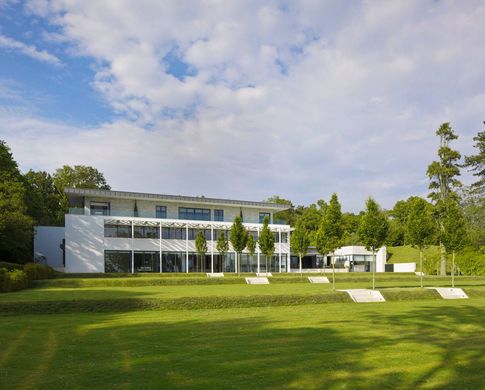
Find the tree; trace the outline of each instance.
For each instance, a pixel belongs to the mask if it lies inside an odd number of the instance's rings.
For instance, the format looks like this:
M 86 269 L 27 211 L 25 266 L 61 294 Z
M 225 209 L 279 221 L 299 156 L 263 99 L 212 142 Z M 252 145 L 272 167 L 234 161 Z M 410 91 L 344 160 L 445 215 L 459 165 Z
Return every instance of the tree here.
M 440 232 L 443 233 L 444 227 L 444 221 L 446 218 L 446 202 L 450 199 L 459 199 L 456 190 L 461 187 L 461 182 L 456 178 L 460 175 L 460 171 L 458 163 L 461 157 L 459 152 L 451 149 L 448 144 L 459 137 L 453 131 L 449 123 L 443 123 L 436 132 L 440 139 L 440 146 L 438 150 L 439 161 L 434 161 L 428 166 L 427 173 L 430 180 L 429 188 L 431 191 L 428 197 L 435 203 L 435 216 Z M 441 255 L 441 262 L 440 275 L 446 275 L 446 249 L 440 241 Z
M 295 224 L 298 217 L 298 214 L 293 205 L 291 201 L 283 198 L 277 195 L 274 195 L 266 200 L 265 202 L 280 204 L 288 206 L 288 210 L 281 211 L 274 214 L 274 220 L 280 222 L 293 226 Z
M 222 267 L 224 261 L 225 255 L 229 250 L 229 244 L 227 240 L 225 232 L 221 232 L 217 240 L 216 246 L 216 250 L 219 252 L 221 258 L 221 268 Z M 222 268 L 221 269 L 222 272 Z
M 309 234 L 307 230 L 304 225 L 300 221 L 297 225 L 290 238 L 290 243 L 292 250 L 299 258 L 299 268 L 300 274 L 302 277 L 302 258 L 307 254 L 308 248 L 310 245 L 310 241 Z
M 457 202 L 451 199 L 446 202 L 446 217 L 443 223 L 443 230 L 441 231 L 440 240 L 448 252 L 452 251 L 452 266 L 451 270 L 452 282 L 452 287 L 454 287 L 455 263 L 455 253 L 462 250 L 464 248 L 466 240 L 466 220 Z
M 18 262 L 29 262 L 32 256 L 33 220 L 27 213 L 26 196 L 24 181 L 22 176 L 8 146 L 4 141 L 0 140 L 0 258 L 7 261 Z
M 478 149 L 478 154 L 465 157 L 464 167 L 468 167 L 475 177 L 477 177 L 477 181 L 473 183 L 470 187 L 472 194 L 477 195 L 482 199 L 485 195 L 485 131 L 481 131 L 472 139 L 476 142 L 474 147 Z M 483 123 L 485 126 L 485 121 Z
M 343 234 L 344 232 L 343 227 L 341 207 L 336 194 L 334 193 L 331 198 L 329 205 L 325 209 L 316 237 L 316 245 L 318 252 L 323 255 L 330 253 L 331 257 L 333 281 L 332 282 L 334 290 L 335 288 L 335 258 L 334 254 L 335 250 L 342 246 Z
M 266 272 L 268 272 L 268 257 L 271 258 L 275 250 L 274 246 L 275 242 L 275 238 L 273 234 L 269 228 L 269 219 L 266 215 L 263 222 L 263 227 L 260 233 L 258 242 L 261 252 L 265 255 L 266 265 Z M 270 268 L 271 266 L 271 259 L 270 261 Z
M 308 207 L 303 209 L 300 217 L 298 221 L 299 223 L 300 221 L 302 225 L 309 233 L 311 244 L 315 245 L 315 237 L 319 227 L 320 221 L 322 217 L 322 213 L 314 203 Z
M 249 233 L 246 249 L 247 247 L 248 255 L 248 272 L 251 272 L 251 265 L 252 259 L 255 253 L 256 249 L 256 241 L 251 233 L 250 235 Z
M 207 247 L 207 241 L 204 234 L 202 230 L 199 230 L 196 237 L 195 243 L 196 249 L 200 257 L 200 271 L 204 272 L 205 270 L 205 256 L 207 252 L 208 248 Z
M 248 234 L 247 230 L 242 223 L 242 218 L 238 216 L 234 218 L 234 222 L 231 228 L 230 235 L 230 241 L 233 247 L 233 248 L 237 255 L 236 260 L 236 269 L 239 274 L 240 272 L 240 259 L 242 251 L 244 250 L 247 244 L 248 238 Z
M 369 197 L 366 203 L 366 210 L 362 217 L 359 229 L 359 235 L 366 249 L 372 252 L 373 256 L 372 278 L 373 290 L 375 287 L 376 252 L 385 244 L 389 227 L 387 218 L 375 200 Z
M 431 205 L 425 200 L 415 196 L 409 203 L 409 214 L 406 223 L 406 233 L 409 243 L 414 247 L 418 247 L 420 254 L 420 283 L 422 289 L 423 287 L 423 251 L 434 235 L 434 222 L 432 218 Z
M 61 197 L 54 184 L 54 178 L 48 173 L 44 171 L 37 171 L 30 170 L 24 175 L 24 179 L 26 190 L 26 202 L 28 210 L 28 214 L 32 217 L 37 225 L 58 226 L 62 226 L 64 216 L 60 211 Z

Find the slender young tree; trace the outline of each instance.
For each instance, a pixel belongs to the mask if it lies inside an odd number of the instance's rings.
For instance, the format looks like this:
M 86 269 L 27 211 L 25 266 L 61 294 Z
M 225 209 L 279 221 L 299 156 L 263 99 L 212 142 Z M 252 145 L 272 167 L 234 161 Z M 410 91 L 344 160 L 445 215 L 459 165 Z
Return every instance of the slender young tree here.
M 234 250 L 237 254 L 236 259 L 236 269 L 239 275 L 240 271 L 240 260 L 242 251 L 246 248 L 248 238 L 248 234 L 247 230 L 242 223 L 242 218 L 238 216 L 234 218 L 234 222 L 231 228 L 230 235 L 230 241 Z
M 446 218 L 443 222 L 444 229 L 441 233 L 440 239 L 448 252 L 452 251 L 452 266 L 451 270 L 452 286 L 454 288 L 455 264 L 455 253 L 462 250 L 466 242 L 467 232 L 466 225 L 466 221 L 462 211 L 457 202 L 453 200 L 448 200 L 446 204 L 447 211 L 446 214 Z
M 202 230 L 199 230 L 196 237 L 195 243 L 196 249 L 200 257 L 200 271 L 203 272 L 205 271 L 205 256 L 207 252 L 208 248 L 207 247 L 207 241 L 204 234 Z
M 406 231 L 407 241 L 414 247 L 418 248 L 420 253 L 420 283 L 422 289 L 423 287 L 423 250 L 435 234 L 434 230 L 435 226 L 432 216 L 431 209 L 431 205 L 425 200 L 414 196 L 409 202 L 409 212 L 406 223 Z
M 447 218 L 446 213 L 447 209 L 446 204 L 449 199 L 459 199 L 456 190 L 461 186 L 461 182 L 456 178 L 460 175 L 459 162 L 461 155 L 458 151 L 452 150 L 449 146 L 450 142 L 459 138 L 453 131 L 449 123 L 443 123 L 435 134 L 440 137 L 440 146 L 438 150 L 438 161 L 434 161 L 428 166 L 427 173 L 430 180 L 429 188 L 431 191 L 428 197 L 434 202 L 435 208 L 435 218 L 441 234 L 443 234 L 444 228 L 444 220 Z M 446 275 L 446 247 L 440 242 L 441 257 L 440 272 L 442 276 Z
M 474 146 L 478 151 L 476 155 L 466 156 L 465 161 L 464 167 L 467 167 L 473 174 L 478 179 L 470 187 L 472 194 L 477 196 L 483 199 L 485 195 L 485 131 L 481 131 L 472 139 L 476 142 Z M 483 123 L 485 126 L 485 121 Z
M 251 272 L 251 266 L 252 260 L 256 250 L 256 241 L 251 233 L 250 235 L 249 233 L 246 249 L 247 247 L 248 255 L 248 272 Z
M 332 283 L 333 289 L 335 289 L 335 250 L 342 246 L 344 232 L 341 208 L 337 195 L 333 193 L 329 204 L 324 210 L 320 225 L 316 235 L 316 246 L 319 253 L 331 253 L 332 273 L 333 278 Z
M 310 245 L 310 239 L 308 231 L 303 224 L 299 222 L 297 225 L 290 238 L 290 243 L 292 250 L 299 258 L 299 267 L 300 275 L 302 278 L 302 258 L 307 254 L 308 248 Z
M 258 244 L 261 251 L 265 256 L 266 264 L 266 272 L 268 272 L 268 257 L 272 257 L 275 250 L 274 246 L 275 238 L 273 234 L 269 228 L 269 219 L 266 215 L 263 222 L 263 227 L 260 233 Z M 271 259 L 270 261 L 270 267 L 271 265 Z
M 375 199 L 369 198 L 366 202 L 366 209 L 364 215 L 362 216 L 359 228 L 359 235 L 366 249 L 373 253 L 372 282 L 372 288 L 375 289 L 376 252 L 384 245 L 388 234 L 389 224 L 386 215 L 381 210 Z
M 223 269 L 223 265 L 226 253 L 229 251 L 229 244 L 227 240 L 225 232 L 221 232 L 217 240 L 216 246 L 216 250 L 217 250 L 220 256 L 221 260 L 221 273 Z

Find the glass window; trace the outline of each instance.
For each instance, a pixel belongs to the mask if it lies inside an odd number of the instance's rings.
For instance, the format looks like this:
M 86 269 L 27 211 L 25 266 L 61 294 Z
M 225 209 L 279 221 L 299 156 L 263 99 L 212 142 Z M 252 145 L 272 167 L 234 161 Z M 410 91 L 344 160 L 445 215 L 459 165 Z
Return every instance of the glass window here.
M 105 272 L 109 273 L 116 272 L 127 273 L 131 273 L 131 251 L 117 251 L 105 250 L 104 254 L 105 258 Z
M 90 214 L 93 215 L 109 215 L 109 203 L 103 202 L 104 203 L 96 202 L 97 203 L 92 202 L 90 205 Z
M 205 220 L 210 221 L 211 217 L 211 210 L 209 209 L 191 208 L 179 207 L 179 219 L 196 220 Z
M 135 272 L 160 272 L 160 252 L 134 252 L 134 266 Z
M 134 238 L 147 238 L 158 239 L 159 237 L 159 228 L 156 226 L 134 226 Z
M 269 219 L 269 223 L 271 223 L 271 214 L 269 213 L 264 212 L 260 212 L 259 215 L 259 223 L 264 223 L 264 218 L 267 216 Z
M 166 206 L 156 206 L 156 218 L 166 219 L 167 217 L 167 210 Z
M 119 238 L 131 238 L 131 225 L 121 224 L 113 224 L 105 223 L 104 228 L 104 237 Z
M 219 209 L 215 209 L 214 212 L 214 221 L 224 221 L 224 210 Z

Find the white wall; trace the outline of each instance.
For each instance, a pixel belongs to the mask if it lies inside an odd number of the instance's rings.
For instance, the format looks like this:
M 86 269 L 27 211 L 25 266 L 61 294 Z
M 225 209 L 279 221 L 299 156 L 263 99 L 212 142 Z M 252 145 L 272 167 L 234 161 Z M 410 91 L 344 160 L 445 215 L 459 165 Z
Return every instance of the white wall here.
M 39 255 L 45 256 L 47 260 L 47 264 L 52 267 L 59 268 L 63 268 L 63 253 L 60 246 L 64 237 L 64 227 L 44 226 L 36 226 L 34 232 L 35 232 L 34 241 L 34 258 Z
M 416 263 L 395 263 L 393 266 L 393 272 L 409 272 L 413 273 L 416 272 Z

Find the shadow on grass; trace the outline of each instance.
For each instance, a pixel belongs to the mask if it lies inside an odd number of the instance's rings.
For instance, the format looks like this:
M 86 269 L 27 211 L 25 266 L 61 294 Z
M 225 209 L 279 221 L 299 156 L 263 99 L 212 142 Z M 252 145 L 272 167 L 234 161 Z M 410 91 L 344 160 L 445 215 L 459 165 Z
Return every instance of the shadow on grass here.
M 173 313 L 171 319 L 166 312 L 154 312 L 141 319 L 134 312 L 130 317 L 114 315 L 74 316 L 53 316 L 51 322 L 57 337 L 57 346 L 48 366 L 42 360 L 43 352 L 49 345 L 43 334 L 50 321 L 45 316 L 30 332 L 30 337 L 17 345 L 16 353 L 11 352 L 1 367 L 0 385 L 8 383 L 12 389 L 32 378 L 30 372 L 42 366 L 44 372 L 35 376 L 37 382 L 32 386 L 40 388 L 199 388 L 216 389 L 239 388 L 364 388 L 387 389 L 412 388 L 478 388 L 483 385 L 484 310 L 477 307 L 443 305 L 404 310 L 398 314 L 369 306 L 343 316 L 316 311 L 315 317 L 307 316 L 300 320 L 297 312 L 282 312 L 276 317 L 256 316 L 248 310 L 235 313 L 208 311 L 191 320 L 177 320 Z M 3 335 L 16 334 L 12 325 Z

